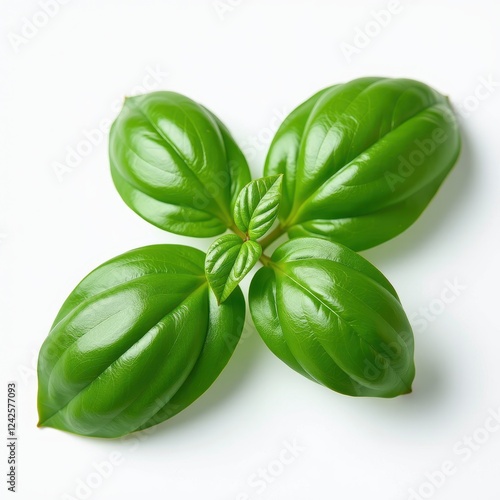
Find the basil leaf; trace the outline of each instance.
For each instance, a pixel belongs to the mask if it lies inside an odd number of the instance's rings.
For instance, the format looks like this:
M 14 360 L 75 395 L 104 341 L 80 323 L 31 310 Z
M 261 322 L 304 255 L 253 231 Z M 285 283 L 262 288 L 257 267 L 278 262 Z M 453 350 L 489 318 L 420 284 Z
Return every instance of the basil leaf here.
M 207 253 L 205 264 L 205 272 L 209 283 L 219 303 L 223 303 L 231 294 L 246 275 L 254 266 L 261 256 L 262 250 L 259 244 L 251 240 L 243 241 L 236 235 L 228 234 L 220 237 L 211 245 Z
M 134 250 L 110 260 L 89 274 L 75 289 L 64 303 L 40 352 L 38 363 L 39 390 L 38 399 L 40 425 L 89 436 L 116 437 L 156 424 L 173 416 L 197 399 L 216 379 L 231 356 L 242 330 L 245 311 L 244 300 L 240 290 L 235 291 L 223 305 L 219 306 L 204 277 L 204 253 L 189 247 L 173 245 L 155 245 Z
M 412 330 L 394 288 L 378 270 L 358 254 L 341 245 L 315 238 L 298 238 L 282 244 L 274 253 L 267 266 L 257 271 L 251 283 L 249 297 L 251 314 L 257 330 L 272 352 L 297 372 L 340 393 L 355 396 L 393 397 L 410 391 L 415 372 L 413 358 L 414 347 Z
M 242 189 L 236 201 L 234 211 L 234 219 L 237 226 L 243 233 L 247 234 L 250 239 L 255 240 L 263 236 L 272 226 L 277 216 L 280 201 L 282 180 L 283 176 L 279 175 L 277 176 L 270 176 L 255 180 L 250 183 Z
M 204 237 L 219 235 L 234 224 L 231 214 L 238 193 L 250 180 L 250 173 L 244 156 L 223 124 L 207 109 L 188 98 L 177 93 L 161 91 L 126 99 L 122 110 L 111 128 L 109 150 L 112 178 L 119 193 L 128 206 L 144 219 L 165 230 L 182 235 Z
M 279 129 L 270 147 L 264 170 L 265 175 L 284 174 L 283 193 L 279 216 L 283 227 L 291 238 L 307 236 L 321 237 L 342 243 L 355 250 L 367 249 L 392 238 L 408 228 L 422 213 L 457 160 L 460 149 L 460 139 L 457 123 L 447 98 L 422 83 L 407 79 L 361 78 L 342 85 L 337 85 L 319 92 L 292 112 Z

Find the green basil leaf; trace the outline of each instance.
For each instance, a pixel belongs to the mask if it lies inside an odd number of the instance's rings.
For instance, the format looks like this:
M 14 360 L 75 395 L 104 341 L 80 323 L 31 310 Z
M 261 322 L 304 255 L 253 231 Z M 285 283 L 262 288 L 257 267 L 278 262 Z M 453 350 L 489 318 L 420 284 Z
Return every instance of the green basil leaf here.
M 234 219 L 237 226 L 243 233 L 247 234 L 250 239 L 255 240 L 263 236 L 272 226 L 277 217 L 281 195 L 282 175 L 270 176 L 255 180 L 250 183 L 242 189 L 236 201 L 234 211 Z
M 342 85 L 333 86 L 318 93 L 294 110 L 278 130 L 269 150 L 264 171 L 265 175 L 284 174 L 283 193 L 279 217 L 290 237 L 315 236 L 339 242 L 355 250 L 367 249 L 392 238 L 408 228 L 422 213 L 457 160 L 460 149 L 460 138 L 457 123 L 447 98 L 422 83 L 407 79 L 361 78 Z
M 223 124 L 207 109 L 188 98 L 177 93 L 161 91 L 126 99 L 122 110 L 113 124 L 110 134 L 109 153 L 112 177 L 118 192 L 130 208 L 146 220 L 165 230 L 182 235 L 204 237 L 219 235 L 234 224 L 231 214 L 238 193 L 250 180 L 250 173 L 244 156 Z
M 206 255 L 205 268 L 207 279 L 215 295 L 220 303 L 225 302 L 235 289 L 239 283 L 254 266 L 258 261 L 261 255 L 262 250 L 259 244 L 251 240 L 243 241 L 236 235 L 228 234 L 220 237 L 211 245 Z
M 134 250 L 108 261 L 89 274 L 75 289 L 64 303 L 40 352 L 38 363 L 39 390 L 38 395 L 39 424 L 87 436 L 116 437 L 157 424 L 173 416 L 197 399 L 216 379 L 230 358 L 242 331 L 245 311 L 244 300 L 240 290 L 235 291 L 223 305 L 219 306 L 205 279 L 203 253 L 190 247 L 174 245 L 155 245 Z
M 259 333 L 272 352 L 297 372 L 340 393 L 355 396 L 393 397 L 410 391 L 415 371 L 413 359 L 414 345 L 412 330 L 394 288 L 378 270 L 358 254 L 339 244 L 316 238 L 298 238 L 282 244 L 274 253 L 267 265 L 258 271 L 251 282 L 249 300 L 252 317 Z

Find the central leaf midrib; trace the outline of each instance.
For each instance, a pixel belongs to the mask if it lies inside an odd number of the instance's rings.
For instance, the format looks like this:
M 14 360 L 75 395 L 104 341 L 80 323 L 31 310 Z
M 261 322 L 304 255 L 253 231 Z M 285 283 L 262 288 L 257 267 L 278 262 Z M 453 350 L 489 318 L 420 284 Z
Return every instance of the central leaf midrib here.
M 431 105 L 427 106 L 406 119 L 390 130 L 368 146 L 360 153 L 349 159 L 324 182 L 320 185 L 301 202 L 299 208 L 294 210 L 287 220 L 287 228 L 295 225 L 303 208 L 311 198 L 317 194 L 327 182 L 329 182 L 340 174 L 363 154 L 375 146 L 381 141 L 409 121 L 417 117 L 421 114 L 433 108 L 441 105 L 443 103 L 436 101 Z M 297 156 L 297 161 L 298 163 L 299 156 Z M 300 220 L 296 223 L 302 222 Z
M 378 350 L 369 342 L 348 322 L 343 318 L 340 315 L 313 292 L 304 285 L 285 272 L 283 268 L 279 266 L 275 268 L 312 298 L 316 300 L 335 315 L 340 321 L 348 326 L 352 331 L 356 333 L 357 337 L 376 353 L 380 354 Z M 401 377 L 394 369 L 390 363 L 389 368 L 401 381 L 406 388 L 407 386 L 406 382 L 403 381 Z M 376 313 L 383 321 L 387 323 L 380 315 L 369 306 L 366 306 Z M 395 332 L 398 338 L 406 345 L 397 332 Z M 348 291 L 341 287 L 345 292 L 349 293 Z M 318 340 L 321 345 L 321 341 L 318 338 Z M 338 363 L 336 363 L 339 367 Z
M 40 421 L 40 425 L 46 423 L 58 413 L 65 409 L 72 401 L 86 390 L 113 365 L 131 349 L 157 324 L 183 304 L 202 287 L 207 286 L 207 282 L 204 281 L 186 296 L 183 300 L 154 323 L 152 327 L 129 346 L 109 365 L 104 369 L 91 381 L 82 388 L 67 402 L 60 408 L 59 408 L 51 415 L 43 421 Z M 53 368 L 47 382 L 47 390 L 48 388 L 48 383 L 55 368 Z M 71 343 L 64 351 L 65 352 L 75 343 Z M 75 342 L 78 340 L 83 337 L 79 337 Z M 55 367 L 58 362 L 53 366 Z
M 304 228 L 304 224 L 310 223 L 316 221 L 320 222 L 325 221 L 344 221 L 350 219 L 367 217 L 372 216 L 385 211 L 393 211 L 407 202 L 406 198 L 401 200 L 395 200 L 378 209 L 359 214 L 352 217 L 347 216 L 335 218 L 316 218 L 297 222 L 290 225 L 286 228 L 289 230 L 295 227 L 301 227 L 306 231 L 313 234 L 313 237 L 324 238 L 323 233 L 314 232 L 311 228 Z M 437 190 L 440 184 L 446 176 L 448 172 L 444 174 L 442 173 L 434 178 L 433 178 L 431 182 L 425 185 L 413 193 L 410 197 L 420 196 L 423 192 Z M 439 179 L 439 185 L 435 184 Z
M 171 201 L 167 202 L 163 200 L 157 198 L 144 191 L 142 187 L 131 180 L 127 178 L 115 167 L 114 170 L 114 175 L 118 176 L 126 183 L 132 188 L 140 191 L 142 195 L 146 196 L 151 199 L 159 203 L 170 206 L 174 207 L 178 207 L 181 209 L 187 209 L 206 214 L 211 217 L 212 220 L 215 220 L 224 227 L 224 221 L 220 220 L 220 215 L 212 211 L 207 210 L 194 207 L 190 205 L 183 205 L 179 203 L 175 203 Z
M 278 181 L 279 183 L 279 178 L 272 183 L 262 196 L 261 196 L 259 191 L 258 194 L 260 198 L 255 207 L 249 214 L 248 223 L 249 229 L 252 222 L 255 218 L 255 214 L 269 212 L 273 210 L 277 203 L 279 203 L 279 198 L 276 198 L 275 193 L 272 192 L 272 190 Z M 266 211 L 262 212 L 262 207 L 270 203 L 270 198 L 273 203 Z M 247 202 L 250 207 L 252 202 Z
M 206 190 L 204 185 L 193 170 L 189 166 L 187 161 L 178 149 L 165 135 L 161 130 L 146 114 L 139 106 L 134 106 L 144 118 L 165 142 L 165 143 L 178 158 L 186 168 L 192 178 L 194 178 L 201 189 L 203 193 L 208 193 L 209 197 L 208 198 L 213 201 L 220 211 L 219 215 L 227 224 L 231 225 L 232 221 L 225 207 L 221 205 L 216 197 L 214 197 Z
M 91 296 L 88 296 L 73 307 L 56 323 L 51 326 L 51 331 L 55 329 L 60 322 L 61 322 L 71 314 L 82 309 L 84 305 L 85 305 L 97 298 L 99 298 L 108 293 L 114 291 L 123 287 L 131 283 L 139 281 L 143 278 L 150 276 L 163 275 L 175 275 L 176 277 L 181 276 L 198 277 L 201 279 L 205 279 L 204 274 L 196 275 L 185 273 L 173 273 L 168 271 L 164 271 L 160 272 L 156 271 L 155 272 L 147 273 L 135 277 L 128 280 L 111 286 Z
M 93 430 L 93 435 L 114 420 L 136 402 L 143 393 L 139 392 L 127 405 L 97 428 Z M 178 309 L 204 285 L 201 285 L 186 297 L 175 307 L 159 320 L 157 321 L 155 326 L 162 321 L 169 314 L 171 314 Z M 203 350 L 205 343 L 202 342 L 201 348 L 190 372 L 187 373 L 182 383 L 188 378 L 192 370 L 196 364 Z M 177 335 L 174 341 L 168 350 L 164 355 L 166 360 L 175 345 L 179 342 L 180 335 Z M 150 329 L 124 353 L 120 357 L 126 354 L 138 342 L 152 330 Z M 171 399 L 182 386 L 181 384 L 174 392 L 170 398 Z M 113 365 L 119 358 L 116 359 L 103 373 Z M 209 326 L 207 323 L 207 333 Z

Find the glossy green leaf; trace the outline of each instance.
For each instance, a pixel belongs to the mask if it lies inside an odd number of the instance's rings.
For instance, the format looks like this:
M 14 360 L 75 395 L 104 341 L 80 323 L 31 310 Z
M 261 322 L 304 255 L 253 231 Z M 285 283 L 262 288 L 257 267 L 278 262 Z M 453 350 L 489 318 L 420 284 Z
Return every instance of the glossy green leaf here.
M 219 306 L 205 279 L 203 253 L 190 247 L 171 245 L 155 245 L 134 250 L 110 260 L 89 274 L 74 290 L 63 305 L 40 352 L 38 363 L 39 390 L 38 395 L 39 425 L 89 436 L 116 437 L 160 423 L 178 413 L 200 396 L 214 381 L 227 363 L 237 343 L 243 327 L 245 310 L 244 300 L 240 290 L 235 291 L 225 303 Z
M 281 195 L 282 175 L 270 176 L 255 180 L 249 183 L 240 193 L 236 201 L 234 211 L 234 219 L 237 227 L 251 239 L 256 240 L 264 235 L 272 226 L 277 217 Z
M 205 237 L 219 235 L 234 224 L 231 213 L 238 193 L 250 180 L 250 173 L 244 156 L 225 127 L 210 111 L 185 96 L 172 92 L 161 91 L 126 99 L 122 111 L 114 122 L 110 132 L 109 153 L 112 177 L 118 191 L 128 206 L 146 220 L 165 230 L 182 235 Z
M 339 242 L 355 250 L 362 250 L 379 244 L 401 233 L 415 221 L 428 204 L 455 163 L 460 152 L 460 140 L 457 123 L 447 98 L 422 83 L 411 80 L 373 77 L 358 79 L 342 85 L 333 86 L 318 93 L 294 110 L 279 129 L 270 147 L 264 170 L 265 175 L 284 174 L 283 191 L 279 216 L 290 237 L 315 236 Z
M 298 372 L 338 392 L 353 396 L 393 397 L 410 391 L 415 372 L 413 358 L 414 347 L 412 330 L 394 288 L 380 272 L 361 256 L 341 245 L 317 238 L 296 238 L 278 247 L 267 266 L 259 270 L 252 280 L 249 297 L 251 313 L 258 332 L 273 353 Z
M 220 303 L 224 303 L 241 281 L 255 265 L 261 256 L 262 250 L 259 244 L 251 240 L 243 241 L 236 235 L 228 234 L 220 237 L 211 245 L 206 255 L 205 268 L 207 279 L 215 295 Z

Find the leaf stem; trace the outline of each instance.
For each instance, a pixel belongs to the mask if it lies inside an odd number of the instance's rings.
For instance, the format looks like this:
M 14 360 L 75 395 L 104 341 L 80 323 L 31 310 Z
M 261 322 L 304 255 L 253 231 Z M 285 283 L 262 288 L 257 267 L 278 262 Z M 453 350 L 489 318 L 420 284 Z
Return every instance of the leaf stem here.
M 263 253 L 262 253 L 259 259 L 264 266 L 269 266 L 270 262 L 271 262 L 271 258 L 265 254 Z
M 262 249 L 266 249 L 267 247 L 281 236 L 286 232 L 286 227 L 284 227 L 280 224 L 272 231 L 258 242 L 261 245 Z
M 234 222 L 232 224 L 227 227 L 232 231 L 244 241 L 248 240 L 248 236 L 236 226 Z

